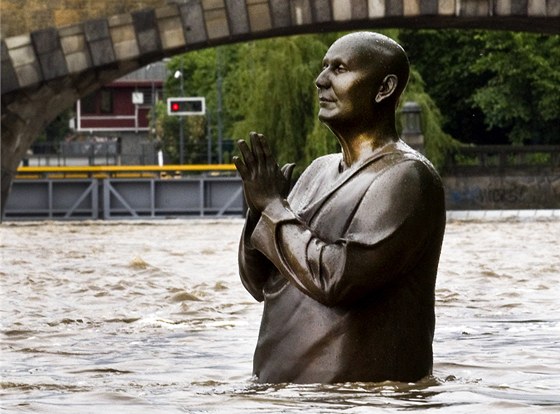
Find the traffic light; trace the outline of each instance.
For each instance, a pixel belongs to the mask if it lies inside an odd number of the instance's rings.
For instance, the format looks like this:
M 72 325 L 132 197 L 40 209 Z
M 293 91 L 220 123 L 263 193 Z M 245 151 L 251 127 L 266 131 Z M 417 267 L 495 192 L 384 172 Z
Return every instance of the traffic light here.
M 174 98 L 167 98 L 167 109 L 168 115 L 182 116 L 187 115 L 205 115 L 205 97 L 176 97 Z

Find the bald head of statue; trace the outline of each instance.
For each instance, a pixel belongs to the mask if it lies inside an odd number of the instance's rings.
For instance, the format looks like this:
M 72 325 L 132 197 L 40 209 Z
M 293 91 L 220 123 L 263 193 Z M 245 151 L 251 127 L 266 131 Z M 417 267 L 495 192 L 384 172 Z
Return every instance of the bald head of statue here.
M 393 118 L 399 98 L 407 83 L 409 75 L 409 63 L 406 53 L 398 43 L 386 36 L 371 32 L 356 32 L 342 37 L 335 41 L 328 50 L 323 60 L 323 68 L 316 80 L 320 103 L 319 118 L 331 128 L 340 125 L 374 121 L 380 116 Z

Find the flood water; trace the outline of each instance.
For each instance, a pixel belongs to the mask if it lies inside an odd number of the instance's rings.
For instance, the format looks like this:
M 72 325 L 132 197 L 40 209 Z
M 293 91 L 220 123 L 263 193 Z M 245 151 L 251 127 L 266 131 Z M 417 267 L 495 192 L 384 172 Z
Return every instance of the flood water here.
M 243 221 L 234 219 L 221 221 L 183 220 L 140 222 L 65 222 L 5 223 L 0 226 L 1 332 L 1 368 L 0 411 L 12 413 L 353 413 L 393 413 L 403 411 L 450 413 L 560 413 L 560 220 L 516 220 L 488 222 L 449 222 L 445 237 L 436 292 L 437 323 L 434 344 L 434 376 L 415 384 L 390 383 L 353 383 L 334 385 L 259 385 L 251 379 L 252 355 L 256 341 L 262 305 L 245 292 L 238 278 L 236 250 Z

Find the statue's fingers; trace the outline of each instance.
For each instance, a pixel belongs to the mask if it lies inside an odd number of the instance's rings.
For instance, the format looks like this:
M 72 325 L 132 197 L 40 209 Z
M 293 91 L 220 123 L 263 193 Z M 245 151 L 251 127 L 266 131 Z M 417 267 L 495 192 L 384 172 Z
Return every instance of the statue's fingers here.
M 265 164 L 270 173 L 274 174 L 278 171 L 279 167 L 273 155 L 267 140 L 262 134 L 259 134 L 259 140 L 261 145 L 262 151 L 266 164 Z
M 257 134 L 256 132 L 252 132 L 251 134 L 250 132 L 251 144 L 253 154 L 257 161 L 259 166 L 263 166 L 265 162 L 265 158 L 262 146 L 261 140 L 262 134 Z
M 238 140 L 237 145 L 243 158 L 244 163 L 249 166 L 254 165 L 255 161 L 253 154 L 246 141 L 242 140 Z
M 242 179 L 244 180 L 250 176 L 250 174 L 246 166 L 243 162 L 238 156 L 233 156 L 232 160 L 238 171 Z
M 264 154 L 267 158 L 274 159 L 273 155 L 267 140 L 266 139 L 263 134 L 259 134 L 259 140 L 261 144 L 262 149 Z
M 295 163 L 286 163 L 281 169 L 281 171 L 287 181 L 290 182 L 295 165 Z

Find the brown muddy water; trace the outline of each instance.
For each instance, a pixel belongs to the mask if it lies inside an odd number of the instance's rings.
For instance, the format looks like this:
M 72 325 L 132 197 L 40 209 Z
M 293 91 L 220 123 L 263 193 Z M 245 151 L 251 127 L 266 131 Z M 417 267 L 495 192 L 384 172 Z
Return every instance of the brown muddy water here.
M 262 304 L 254 302 L 238 280 L 236 249 L 243 221 L 235 219 L 222 221 L 78 222 L 3 223 L 0 227 L 1 332 L 0 411 L 9 413 L 353 413 L 391 413 L 410 411 L 446 413 L 560 413 L 560 220 L 517 220 L 490 222 L 450 222 L 447 227 L 437 285 L 437 323 L 434 344 L 434 376 L 415 384 L 391 383 L 352 383 L 333 385 L 261 385 L 251 379 L 252 355 L 257 336 Z

